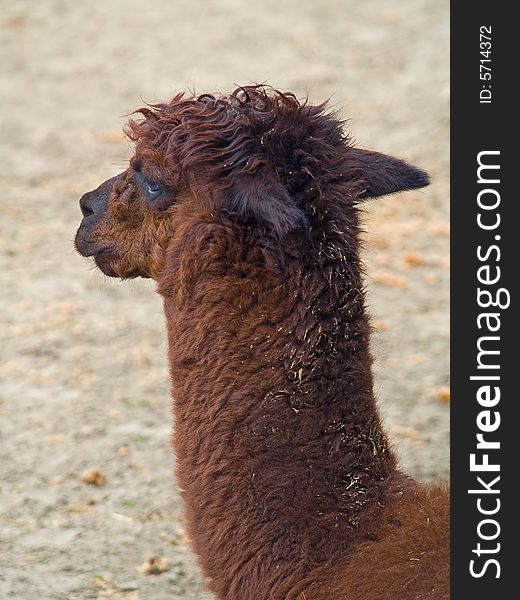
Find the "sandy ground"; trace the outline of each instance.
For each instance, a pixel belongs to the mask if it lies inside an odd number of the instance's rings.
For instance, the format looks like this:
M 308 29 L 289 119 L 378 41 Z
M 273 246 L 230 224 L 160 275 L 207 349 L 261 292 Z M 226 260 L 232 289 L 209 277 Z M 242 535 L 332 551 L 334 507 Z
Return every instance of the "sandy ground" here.
M 0 0 L 0 188 L 0 331 L 0 598 L 20 600 L 110 598 L 132 600 L 205 599 L 202 580 L 184 537 L 169 445 L 171 422 L 161 302 L 149 281 L 121 283 L 103 277 L 72 251 L 72 238 L 79 222 L 78 197 L 124 167 L 130 149 L 119 133 L 126 114 L 146 100 L 168 99 L 176 91 L 190 86 L 198 91 L 230 90 L 234 84 L 265 81 L 319 101 L 329 96 L 344 112 L 360 145 L 408 158 L 430 171 L 434 183 L 429 189 L 376 201 L 366 206 L 366 253 L 369 299 L 377 330 L 374 341 L 377 391 L 387 426 L 406 470 L 427 481 L 448 478 L 448 93 L 448 3 L 444 0 L 367 1 L 345 0 L 240 2 L 236 0 L 202 1 L 158 0 L 146 3 L 129 0 L 109 0 L 84 2 Z M 169 561 L 169 570 L 153 576 L 136 570 L 151 554 Z M 83 471 L 98 467 L 107 478 L 103 486 L 90 485 L 80 480 Z

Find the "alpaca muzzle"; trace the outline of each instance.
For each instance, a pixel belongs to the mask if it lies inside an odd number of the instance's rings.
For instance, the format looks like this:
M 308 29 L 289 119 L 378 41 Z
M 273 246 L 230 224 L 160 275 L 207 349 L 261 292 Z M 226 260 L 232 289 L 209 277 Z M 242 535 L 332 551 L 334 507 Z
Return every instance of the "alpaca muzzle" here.
M 96 226 L 100 223 L 107 213 L 109 197 L 118 175 L 102 183 L 98 188 L 83 195 L 79 202 L 80 208 L 83 218 L 76 234 L 75 241 L 75 249 L 84 257 L 101 256 L 110 252 L 110 247 L 95 240 L 94 233 Z

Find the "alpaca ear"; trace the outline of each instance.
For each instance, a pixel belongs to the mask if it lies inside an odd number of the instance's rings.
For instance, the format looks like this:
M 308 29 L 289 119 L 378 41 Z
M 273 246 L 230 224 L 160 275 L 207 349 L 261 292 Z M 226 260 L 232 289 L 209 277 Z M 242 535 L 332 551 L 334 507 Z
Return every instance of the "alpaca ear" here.
M 359 177 L 362 190 L 357 198 L 364 199 L 377 197 L 397 192 L 425 187 L 429 184 L 429 177 L 426 172 L 399 159 L 376 152 L 355 148 L 350 148 L 349 153 L 353 163 L 352 167 L 355 175 Z
M 290 196 L 284 186 L 272 177 L 268 177 L 258 174 L 242 178 L 227 192 L 228 196 L 225 207 L 228 213 L 235 216 L 244 221 L 255 222 L 266 227 L 280 237 L 304 223 L 305 219 L 304 213 L 296 204 Z

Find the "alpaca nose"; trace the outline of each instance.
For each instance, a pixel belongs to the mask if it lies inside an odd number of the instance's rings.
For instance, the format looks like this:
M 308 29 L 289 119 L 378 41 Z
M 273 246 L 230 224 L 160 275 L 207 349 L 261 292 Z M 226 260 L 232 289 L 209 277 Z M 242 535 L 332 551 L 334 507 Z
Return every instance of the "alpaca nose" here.
M 108 208 L 108 200 L 113 187 L 116 181 L 120 179 L 125 174 L 123 173 L 102 183 L 98 188 L 83 195 L 79 202 L 81 211 L 84 221 L 84 225 L 89 226 L 89 227 L 94 225 L 101 219 L 102 219 Z
M 81 197 L 80 202 L 80 206 L 81 212 L 83 217 L 86 218 L 94 214 L 93 200 L 90 192 Z

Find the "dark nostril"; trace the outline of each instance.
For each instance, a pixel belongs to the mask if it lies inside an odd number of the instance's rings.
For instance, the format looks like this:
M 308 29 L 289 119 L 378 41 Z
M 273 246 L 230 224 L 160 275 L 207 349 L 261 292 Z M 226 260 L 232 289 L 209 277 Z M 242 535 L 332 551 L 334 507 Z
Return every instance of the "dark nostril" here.
M 89 202 L 89 195 L 84 195 L 80 200 L 80 207 L 83 217 L 86 218 L 94 214 L 94 211 Z

